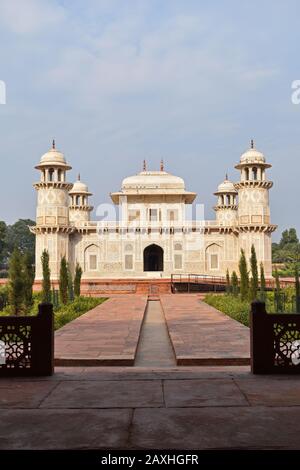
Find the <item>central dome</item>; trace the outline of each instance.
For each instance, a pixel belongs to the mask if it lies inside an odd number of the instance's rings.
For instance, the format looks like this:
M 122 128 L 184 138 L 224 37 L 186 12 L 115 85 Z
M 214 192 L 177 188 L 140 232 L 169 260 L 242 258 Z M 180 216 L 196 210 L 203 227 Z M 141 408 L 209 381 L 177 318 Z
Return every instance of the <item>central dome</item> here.
M 183 179 L 179 177 L 175 176 L 164 171 L 143 171 L 139 173 L 139 174 L 125 178 L 122 183 L 122 190 L 139 189 L 174 189 L 185 190 L 185 184 Z
M 166 198 L 178 198 L 188 204 L 192 203 L 196 197 L 196 193 L 185 190 L 185 182 L 181 177 L 175 176 L 165 171 L 163 167 L 163 162 L 161 162 L 160 171 L 147 171 L 145 162 L 144 161 L 143 171 L 135 175 L 127 177 L 123 179 L 120 191 L 110 193 L 111 198 L 115 204 L 119 204 L 123 195 L 124 196 L 137 200 L 141 199 L 144 203 L 145 198 L 160 198 L 161 201 L 166 201 Z

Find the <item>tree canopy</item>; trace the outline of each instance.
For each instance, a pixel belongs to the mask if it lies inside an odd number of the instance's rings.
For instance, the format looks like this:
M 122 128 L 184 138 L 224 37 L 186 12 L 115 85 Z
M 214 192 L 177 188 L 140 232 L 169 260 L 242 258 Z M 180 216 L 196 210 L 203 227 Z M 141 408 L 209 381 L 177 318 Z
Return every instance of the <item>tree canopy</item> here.
M 0 221 L 0 263 L 7 265 L 8 261 L 12 254 L 15 248 L 19 249 L 22 255 L 23 254 L 27 253 L 30 262 L 34 265 L 35 255 L 35 236 L 30 231 L 28 227 L 29 226 L 35 225 L 35 222 L 29 219 L 20 219 L 12 225 L 7 225 L 4 221 Z
M 279 243 L 272 243 L 272 256 L 273 262 L 278 263 L 284 263 L 286 264 L 298 262 L 300 261 L 300 246 L 298 236 L 295 228 L 291 228 L 282 232 L 282 235 Z

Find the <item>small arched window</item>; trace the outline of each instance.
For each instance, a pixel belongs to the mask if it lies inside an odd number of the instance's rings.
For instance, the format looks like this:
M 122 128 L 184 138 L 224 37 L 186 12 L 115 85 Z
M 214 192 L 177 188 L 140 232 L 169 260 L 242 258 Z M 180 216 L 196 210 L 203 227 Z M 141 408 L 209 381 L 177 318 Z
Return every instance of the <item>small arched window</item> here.
M 252 172 L 253 176 L 253 180 L 255 180 L 256 182 L 257 178 L 257 167 L 253 167 Z
M 52 168 L 51 167 L 48 171 L 48 177 L 50 182 L 51 182 L 53 181 L 54 169 Z
M 227 195 L 226 197 L 227 201 L 227 205 L 230 205 L 231 201 L 230 200 L 230 195 Z
M 245 168 L 245 177 L 246 181 L 249 180 L 249 168 Z
M 59 168 L 57 173 L 58 177 L 58 180 L 60 183 L 61 179 L 61 171 Z
M 80 205 L 80 196 L 77 195 L 76 198 L 76 205 Z

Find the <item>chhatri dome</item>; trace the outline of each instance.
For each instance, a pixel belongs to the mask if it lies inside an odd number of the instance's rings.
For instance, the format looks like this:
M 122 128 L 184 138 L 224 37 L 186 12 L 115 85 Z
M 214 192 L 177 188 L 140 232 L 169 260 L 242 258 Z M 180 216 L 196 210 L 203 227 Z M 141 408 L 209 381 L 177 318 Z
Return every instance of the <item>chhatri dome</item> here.
M 241 163 L 262 163 L 264 164 L 266 160 L 265 159 L 264 154 L 255 149 L 253 140 L 251 140 L 250 149 L 249 149 L 241 155 L 240 160 Z
M 87 185 L 81 181 L 80 174 L 79 174 L 76 183 L 75 181 L 72 188 L 69 192 L 70 195 L 75 194 L 81 194 L 92 195 L 92 193 L 90 193 Z
M 237 192 L 235 188 L 233 183 L 229 180 L 227 174 L 225 178 L 225 179 L 222 183 L 218 185 L 218 189 L 217 190 L 214 194 L 216 195 L 225 193 L 230 194 L 228 193 L 237 194 Z
M 56 166 L 62 166 L 66 168 L 64 169 L 71 169 L 67 163 L 64 154 L 56 149 L 55 142 L 55 140 L 53 140 L 51 149 L 49 151 L 42 155 L 40 162 L 35 168 L 39 169 L 43 167 Z

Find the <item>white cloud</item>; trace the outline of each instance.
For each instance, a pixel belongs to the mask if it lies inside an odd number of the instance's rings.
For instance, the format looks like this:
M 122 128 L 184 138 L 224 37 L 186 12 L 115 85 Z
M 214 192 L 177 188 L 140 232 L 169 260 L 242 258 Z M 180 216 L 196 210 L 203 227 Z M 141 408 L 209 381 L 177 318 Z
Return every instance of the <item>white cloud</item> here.
M 46 0 L 1 0 L 0 5 L 0 23 L 12 33 L 21 34 L 27 34 L 38 33 L 51 27 L 61 21 L 65 17 L 65 12 L 63 8 L 53 2 Z

